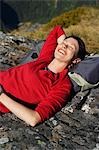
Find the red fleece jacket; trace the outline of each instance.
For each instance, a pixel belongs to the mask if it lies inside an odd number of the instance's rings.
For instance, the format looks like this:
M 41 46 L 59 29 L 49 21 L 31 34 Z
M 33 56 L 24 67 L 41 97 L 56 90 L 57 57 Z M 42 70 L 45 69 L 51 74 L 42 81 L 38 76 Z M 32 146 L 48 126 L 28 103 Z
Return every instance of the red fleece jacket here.
M 65 34 L 63 30 L 60 26 L 56 26 L 50 33 L 48 36 L 46 41 L 43 47 L 37 60 L 36 61 L 32 61 L 28 63 L 14 67 L 11 68 L 4 71 L 0 71 L 0 83 L 4 88 L 7 93 L 9 93 L 21 101 L 27 102 L 28 103 L 32 105 L 36 105 L 35 111 L 37 111 L 41 117 L 42 122 L 43 121 L 53 116 L 56 112 L 60 111 L 63 106 L 65 106 L 66 103 L 70 95 L 71 87 L 71 83 L 69 78 L 68 77 L 68 69 L 64 70 L 60 73 L 55 74 L 50 71 L 44 69 L 52 60 L 53 58 L 54 51 L 57 45 L 57 38 L 61 36 L 63 34 Z M 1 104 L 0 105 L 0 111 L 3 112 L 7 112 L 9 111 L 6 107 Z

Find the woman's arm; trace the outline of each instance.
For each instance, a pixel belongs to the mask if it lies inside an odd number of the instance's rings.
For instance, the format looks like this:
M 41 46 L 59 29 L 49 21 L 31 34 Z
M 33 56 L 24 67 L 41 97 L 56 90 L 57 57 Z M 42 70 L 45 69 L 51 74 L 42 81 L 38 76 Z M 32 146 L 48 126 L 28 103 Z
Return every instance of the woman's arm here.
M 15 101 L 9 97 L 4 93 L 3 92 L 0 96 L 0 102 L 6 107 L 19 118 L 24 121 L 28 124 L 34 127 L 35 125 L 41 121 L 41 118 L 39 114 L 37 113 L 39 112 L 33 111 L 33 110 L 26 107 L 19 103 Z
M 39 103 L 37 107 L 36 106 L 35 111 L 37 111 L 41 117 L 41 122 L 43 122 L 53 116 L 65 106 L 70 97 L 70 95 L 72 87 L 71 82 L 68 77 L 65 77 L 63 81 L 62 79 L 59 83 L 52 87 L 52 88 L 45 99 Z
M 58 25 L 59 26 L 54 27 L 54 28 L 49 34 L 41 50 L 38 58 L 47 58 L 51 60 L 52 60 L 56 46 L 58 45 L 56 44 L 59 44 L 64 40 L 66 36 L 64 31 L 62 27 Z

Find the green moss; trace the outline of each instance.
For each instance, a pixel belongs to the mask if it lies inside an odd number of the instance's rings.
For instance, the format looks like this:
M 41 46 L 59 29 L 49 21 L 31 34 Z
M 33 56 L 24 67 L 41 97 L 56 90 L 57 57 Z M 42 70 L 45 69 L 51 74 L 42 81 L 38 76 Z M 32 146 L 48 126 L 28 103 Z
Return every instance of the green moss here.
M 90 18 L 92 15 L 91 11 L 92 11 L 89 6 L 89 8 L 87 7 L 78 7 L 78 8 L 62 14 L 62 15 L 59 16 L 54 18 L 49 22 L 45 25 L 45 30 L 53 27 L 57 25 L 61 25 L 65 28 L 69 27 L 71 25 L 75 25 L 79 23 L 83 17 Z

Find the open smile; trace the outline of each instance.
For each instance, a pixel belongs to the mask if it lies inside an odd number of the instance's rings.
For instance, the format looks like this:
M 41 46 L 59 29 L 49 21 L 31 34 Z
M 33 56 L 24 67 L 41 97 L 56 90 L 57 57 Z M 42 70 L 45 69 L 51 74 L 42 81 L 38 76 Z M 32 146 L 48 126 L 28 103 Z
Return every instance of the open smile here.
M 61 53 L 63 55 L 65 55 L 66 54 L 64 50 L 60 49 L 58 50 L 60 54 Z

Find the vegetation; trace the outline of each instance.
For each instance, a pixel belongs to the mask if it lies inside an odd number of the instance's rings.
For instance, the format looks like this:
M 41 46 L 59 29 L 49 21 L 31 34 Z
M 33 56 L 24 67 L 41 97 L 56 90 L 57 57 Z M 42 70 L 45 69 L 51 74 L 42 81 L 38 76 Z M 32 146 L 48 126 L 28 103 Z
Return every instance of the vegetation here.
M 24 26 L 22 31 L 22 27 L 17 30 L 13 31 L 12 33 L 17 35 L 21 35 L 31 39 L 45 39 L 47 35 L 54 26 L 58 25 L 62 25 L 64 27 L 65 33 L 66 31 L 67 36 L 73 34 L 80 36 L 85 42 L 87 46 L 87 50 L 91 52 L 98 52 L 99 54 L 99 9 L 94 7 L 79 7 L 75 9 L 62 14 L 54 18 L 46 24 L 44 24 L 39 28 L 37 28 L 37 30 L 29 32 L 25 32 L 24 28 Z M 27 24 L 24 25 L 26 26 L 26 25 L 30 28 L 31 27 L 31 23 L 27 23 Z
M 1 11 L 2 11 L 1 13 L 4 18 L 3 19 L 4 22 L 2 23 L 7 23 L 7 21 L 11 19 L 13 16 L 14 18 L 13 13 L 16 13 L 18 21 L 20 22 L 29 21 L 35 22 L 44 23 L 48 22 L 51 18 L 56 16 L 62 13 L 83 5 L 90 6 L 98 6 L 99 2 L 98 0 L 1 0 L 0 3 L 2 8 Z M 10 11 L 10 15 L 9 13 Z

